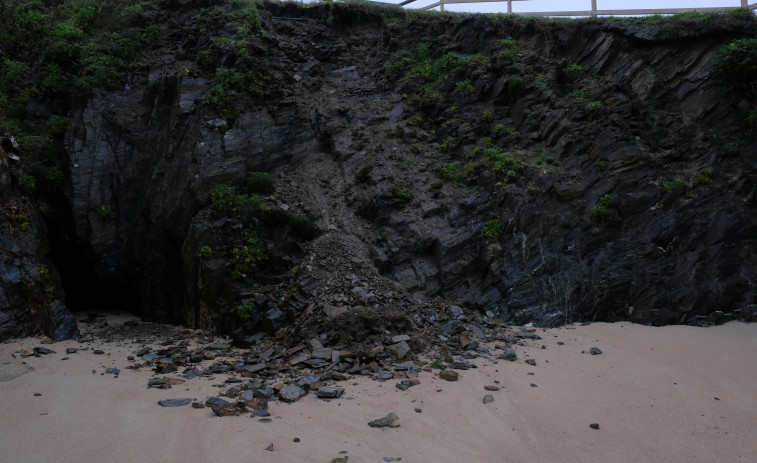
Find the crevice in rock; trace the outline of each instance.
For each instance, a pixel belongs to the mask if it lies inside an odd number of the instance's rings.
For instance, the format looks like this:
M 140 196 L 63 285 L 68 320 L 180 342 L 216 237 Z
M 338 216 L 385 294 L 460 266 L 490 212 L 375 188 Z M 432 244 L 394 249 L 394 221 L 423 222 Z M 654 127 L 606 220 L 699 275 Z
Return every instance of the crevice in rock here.
M 129 294 L 133 293 L 126 283 L 122 283 L 110 278 L 102 277 L 95 269 L 95 260 L 91 253 L 81 247 L 76 240 L 72 222 L 59 218 L 48 221 L 48 241 L 50 253 L 50 258 L 59 274 L 65 295 L 66 306 L 72 312 L 78 312 L 96 310 L 116 310 L 139 314 L 139 303 Z

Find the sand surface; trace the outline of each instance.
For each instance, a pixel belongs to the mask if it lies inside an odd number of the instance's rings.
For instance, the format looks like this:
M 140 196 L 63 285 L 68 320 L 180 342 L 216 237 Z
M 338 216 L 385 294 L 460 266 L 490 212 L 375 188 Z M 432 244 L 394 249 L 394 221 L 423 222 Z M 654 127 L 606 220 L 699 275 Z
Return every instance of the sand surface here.
M 0 344 L 0 459 L 3 463 L 130 462 L 330 462 L 333 458 L 349 456 L 349 462 L 383 462 L 385 458 L 401 458 L 403 462 L 753 462 L 757 456 L 757 324 L 732 323 L 708 328 L 677 326 L 654 328 L 619 322 L 536 331 L 543 338 L 520 350 L 517 362 L 480 358 L 472 361 L 478 368 L 460 372 L 459 382 L 438 379 L 438 370 L 420 373 L 420 384 L 404 392 L 395 388 L 396 381 L 379 382 L 359 376 L 339 384 L 347 390 L 341 399 L 322 401 L 310 394 L 293 404 L 270 402 L 270 424 L 248 416 L 216 418 L 210 409 L 162 408 L 155 403 L 166 398 L 195 398 L 201 401 L 216 395 L 225 377 L 197 378 L 167 390 L 146 388 L 151 370 L 128 370 L 126 357 L 139 347 L 131 342 L 95 343 L 64 342 L 44 345 L 34 338 Z M 393 411 L 400 417 L 398 428 L 373 429 L 366 424 Z M 57 354 L 23 358 L 20 353 L 37 345 L 53 349 Z M 118 377 L 102 372 L 111 366 L 122 369 Z M 590 347 L 600 347 L 603 355 L 588 355 Z M 65 347 L 79 347 L 78 353 L 66 355 Z M 495 402 L 483 404 L 484 394 L 492 394 Z M 484 391 L 486 385 L 498 385 L 500 391 Z M 525 358 L 536 359 L 536 366 L 525 364 Z M 599 423 L 600 429 L 590 429 L 590 423 Z M 99 347 L 106 355 L 92 354 Z

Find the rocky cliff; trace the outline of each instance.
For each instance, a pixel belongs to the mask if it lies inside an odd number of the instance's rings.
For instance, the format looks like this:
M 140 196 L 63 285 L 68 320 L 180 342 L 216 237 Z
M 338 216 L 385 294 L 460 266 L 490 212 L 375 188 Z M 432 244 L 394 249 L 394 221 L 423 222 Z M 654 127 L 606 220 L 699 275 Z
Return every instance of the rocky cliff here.
M 592 320 L 629 320 L 645 324 L 715 323 L 734 318 L 753 319 L 757 302 L 754 282 L 757 277 L 757 144 L 748 123 L 752 94 L 714 64 L 718 50 L 735 39 L 755 37 L 755 20 L 749 15 L 691 15 L 666 19 L 552 21 L 500 16 L 432 14 L 337 4 L 306 7 L 290 3 L 213 2 L 169 0 L 131 20 L 155 34 L 116 84 L 100 85 L 45 102 L 45 94 L 30 100 L 19 117 L 28 123 L 66 115 L 58 155 L 64 179 L 46 193 L 22 188 L 24 146 L 18 152 L 20 164 L 3 191 L 1 337 L 31 333 L 28 298 L 20 287 L 36 279 L 41 265 L 52 271 L 45 305 L 59 310 L 111 306 L 161 320 L 246 336 L 256 332 L 296 332 L 327 321 L 349 336 L 358 318 L 369 324 L 415 306 L 461 305 L 507 322 L 549 325 Z M 9 217 L 13 208 L 38 202 L 48 207 L 21 231 Z

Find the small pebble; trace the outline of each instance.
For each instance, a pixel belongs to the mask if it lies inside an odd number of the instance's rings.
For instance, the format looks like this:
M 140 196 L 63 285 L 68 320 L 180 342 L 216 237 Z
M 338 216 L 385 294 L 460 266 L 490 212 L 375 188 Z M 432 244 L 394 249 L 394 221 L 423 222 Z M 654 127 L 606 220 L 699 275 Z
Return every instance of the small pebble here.
M 593 429 L 598 430 L 600 427 L 598 423 L 592 423 L 591 425 L 590 423 L 590 428 Z

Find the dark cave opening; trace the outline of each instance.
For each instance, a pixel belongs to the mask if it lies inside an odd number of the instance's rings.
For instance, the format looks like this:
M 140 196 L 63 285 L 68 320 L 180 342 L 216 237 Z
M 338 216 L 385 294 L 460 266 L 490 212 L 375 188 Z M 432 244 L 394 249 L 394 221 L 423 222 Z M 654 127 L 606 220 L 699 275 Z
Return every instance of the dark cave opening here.
M 60 277 L 65 295 L 65 302 L 67 307 L 72 313 L 88 311 L 96 312 L 101 311 L 121 311 L 141 315 L 140 307 L 128 284 L 119 280 L 118 275 L 104 276 L 97 271 L 95 257 L 77 242 L 73 225 L 64 220 L 48 220 L 48 239 L 50 258 Z

